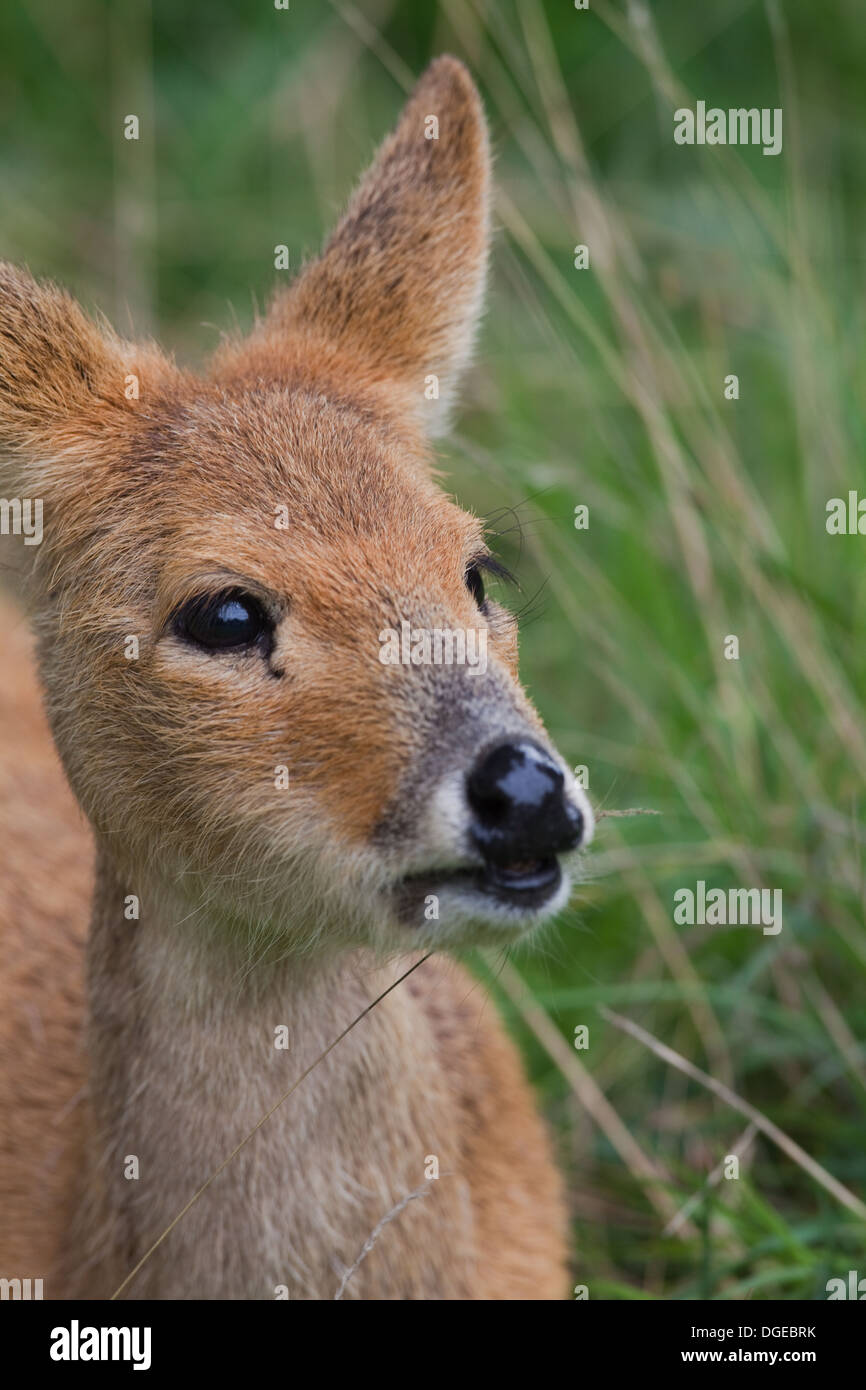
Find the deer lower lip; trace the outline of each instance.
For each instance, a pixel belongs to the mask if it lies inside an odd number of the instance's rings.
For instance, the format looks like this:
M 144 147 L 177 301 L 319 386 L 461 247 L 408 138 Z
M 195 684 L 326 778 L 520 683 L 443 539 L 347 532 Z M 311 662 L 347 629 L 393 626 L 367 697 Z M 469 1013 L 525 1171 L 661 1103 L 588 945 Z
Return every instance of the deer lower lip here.
M 529 907 L 540 906 L 552 896 L 561 883 L 561 868 L 555 856 L 503 865 L 488 863 L 478 876 L 480 889 L 500 900 L 519 906 Z
M 437 893 L 442 888 L 462 889 L 481 894 L 500 904 L 528 911 L 543 907 L 560 886 L 562 874 L 558 859 L 550 857 L 498 865 L 488 862 L 481 867 L 458 869 L 450 872 L 446 870 L 413 876 L 403 880 L 402 889 L 407 905 L 415 903 L 420 896 Z

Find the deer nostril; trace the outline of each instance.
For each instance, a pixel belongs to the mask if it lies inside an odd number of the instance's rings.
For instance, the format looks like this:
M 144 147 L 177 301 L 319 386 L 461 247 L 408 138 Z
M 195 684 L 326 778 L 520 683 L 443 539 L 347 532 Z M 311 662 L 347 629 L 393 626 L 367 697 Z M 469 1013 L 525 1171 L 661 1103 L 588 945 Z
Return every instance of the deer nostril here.
M 482 757 L 467 777 L 467 797 L 473 813 L 472 836 L 485 858 L 501 864 L 534 857 L 546 857 L 577 847 L 583 835 L 583 818 L 580 811 L 565 795 L 565 780 L 562 770 L 545 750 L 529 739 L 500 744 Z

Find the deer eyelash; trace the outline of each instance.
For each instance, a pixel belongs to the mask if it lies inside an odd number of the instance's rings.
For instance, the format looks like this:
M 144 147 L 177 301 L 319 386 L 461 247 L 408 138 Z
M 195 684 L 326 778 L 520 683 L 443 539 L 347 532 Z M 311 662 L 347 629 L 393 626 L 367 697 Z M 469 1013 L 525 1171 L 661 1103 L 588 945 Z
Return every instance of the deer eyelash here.
M 496 556 L 488 553 L 484 553 L 473 558 L 470 564 L 476 568 L 492 575 L 507 584 L 520 589 L 519 581 L 514 573 Z

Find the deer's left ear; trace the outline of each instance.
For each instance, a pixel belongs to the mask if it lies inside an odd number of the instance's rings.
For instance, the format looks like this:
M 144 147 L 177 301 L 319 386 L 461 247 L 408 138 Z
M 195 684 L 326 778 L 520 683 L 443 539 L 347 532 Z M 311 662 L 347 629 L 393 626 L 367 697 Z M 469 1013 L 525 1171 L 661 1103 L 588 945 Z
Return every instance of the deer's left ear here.
M 28 272 L 0 262 L 0 448 L 41 448 L 76 422 L 88 418 L 96 405 L 110 393 L 123 398 L 122 364 L 112 336 L 102 333 L 67 294 L 51 285 L 37 283 Z
M 97 326 L 68 294 L 52 285 L 35 281 L 27 271 L 0 261 L 0 457 L 6 470 L 1 476 L 9 479 L 10 456 L 33 461 L 64 452 L 85 441 L 90 450 L 135 412 L 129 385 L 133 380 L 143 393 L 172 368 L 155 347 L 122 342 L 108 327 Z
M 482 303 L 489 242 L 490 161 L 485 120 L 478 93 L 463 63 L 446 56 L 435 60 L 420 79 L 397 125 L 363 178 L 320 258 L 308 265 L 294 285 L 276 300 L 263 327 L 266 334 L 299 333 L 342 350 L 362 364 L 366 374 L 393 384 L 401 400 L 432 434 L 442 433 L 458 377 L 469 356 Z

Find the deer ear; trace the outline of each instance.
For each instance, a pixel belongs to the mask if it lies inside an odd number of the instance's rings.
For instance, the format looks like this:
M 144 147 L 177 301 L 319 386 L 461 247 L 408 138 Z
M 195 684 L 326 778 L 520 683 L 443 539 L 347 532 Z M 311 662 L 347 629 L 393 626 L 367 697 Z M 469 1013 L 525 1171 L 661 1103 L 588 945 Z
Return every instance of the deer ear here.
M 2 486 L 62 483 L 64 488 L 74 488 L 76 469 L 50 467 L 51 456 L 69 456 L 86 448 L 91 457 L 102 441 L 110 452 L 112 443 L 134 423 L 140 407 L 175 369 L 154 345 L 129 343 L 117 337 L 109 327 L 95 324 L 69 295 L 52 284 L 36 282 L 28 272 L 0 261 L 0 456 L 5 455 Z
M 486 125 L 478 93 L 463 63 L 446 56 L 435 60 L 420 79 L 394 132 L 385 140 L 323 252 L 275 302 L 263 327 L 267 335 L 299 332 L 348 353 L 369 376 L 393 384 L 405 405 L 431 434 L 442 433 L 458 376 L 469 358 L 482 303 L 489 239 L 489 201 L 490 163 Z
M 44 446 L 48 436 L 63 432 L 72 420 L 84 422 L 96 403 L 109 397 L 123 399 L 123 381 L 120 342 L 91 322 L 71 297 L 51 284 L 39 284 L 26 272 L 7 263 L 0 263 L 0 446 L 16 450 Z

